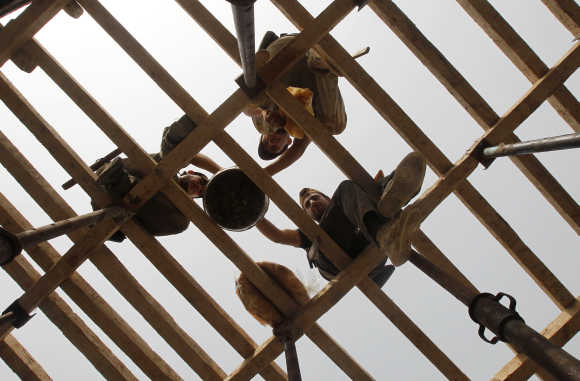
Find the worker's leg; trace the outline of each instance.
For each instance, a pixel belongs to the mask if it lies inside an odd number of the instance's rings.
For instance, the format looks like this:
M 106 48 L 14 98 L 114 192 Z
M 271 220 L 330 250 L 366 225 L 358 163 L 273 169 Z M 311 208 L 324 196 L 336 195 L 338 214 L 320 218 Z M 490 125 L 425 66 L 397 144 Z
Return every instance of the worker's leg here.
M 195 123 L 186 115 L 184 115 L 176 121 L 172 123 L 169 127 L 164 128 L 162 136 L 161 147 L 161 157 L 165 156 L 172 150 L 196 127 Z
M 330 72 L 316 71 L 314 74 L 317 90 L 313 100 L 313 107 L 316 117 L 326 128 L 331 135 L 336 135 L 342 133 L 346 127 L 347 119 L 344 102 L 338 86 L 338 77 L 334 74 Z
M 388 182 L 378 203 L 378 209 L 384 217 L 391 219 L 399 212 L 401 208 L 409 202 L 414 196 L 418 194 L 421 188 L 425 174 L 426 164 L 420 153 L 412 152 L 405 157 L 398 165 L 394 172 L 392 180 Z

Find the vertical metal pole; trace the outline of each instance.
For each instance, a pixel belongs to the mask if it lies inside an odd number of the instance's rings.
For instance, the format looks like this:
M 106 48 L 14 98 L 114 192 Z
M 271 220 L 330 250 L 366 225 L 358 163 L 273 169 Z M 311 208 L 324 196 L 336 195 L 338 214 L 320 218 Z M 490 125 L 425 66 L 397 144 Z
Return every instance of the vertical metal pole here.
M 78 229 L 80 228 L 102 220 L 106 217 L 116 217 L 125 214 L 125 209 L 121 207 L 110 207 L 64 220 L 48 225 L 34 229 L 29 230 L 16 234 L 21 246 L 25 248 L 36 244 L 59 236 Z
M 428 259 L 413 251 L 409 259 L 415 266 L 444 288 L 469 308 L 472 319 L 493 332 L 502 340 L 511 344 L 520 352 L 528 356 L 548 372 L 559 380 L 580 381 L 580 361 L 569 354 L 561 348 L 553 344 L 533 329 L 527 326 L 515 311 L 502 305 L 497 298 L 490 294 L 478 294 L 476 289 L 472 289 L 459 281 L 432 263 Z
M 231 4 L 238 43 L 238 47 L 243 71 L 244 81 L 248 88 L 254 88 L 256 85 L 255 37 L 254 18 L 254 11 L 253 4 L 256 0 L 228 0 Z
M 287 336 L 283 336 L 282 339 L 284 346 L 288 378 L 289 381 L 302 381 L 301 376 L 295 342 L 293 339 Z

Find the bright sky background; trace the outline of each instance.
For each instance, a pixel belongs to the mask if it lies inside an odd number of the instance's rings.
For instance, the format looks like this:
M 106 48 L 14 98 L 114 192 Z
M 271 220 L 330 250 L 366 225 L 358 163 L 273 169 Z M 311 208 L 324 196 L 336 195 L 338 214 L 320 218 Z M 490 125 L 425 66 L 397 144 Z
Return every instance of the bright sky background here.
M 156 86 L 86 13 L 77 21 L 61 12 L 36 36 L 40 42 L 83 85 L 144 149 L 157 152 L 163 128 L 182 115 L 182 111 Z M 331 33 L 350 53 L 369 45 L 372 52 L 358 61 L 454 163 L 483 132 L 477 124 L 368 7 L 352 13 Z M 148 50 L 209 113 L 237 89 L 234 79 L 242 71 L 174 1 L 133 0 L 101 2 Z M 504 291 L 516 297 L 520 313 L 529 325 L 540 332 L 560 311 L 456 197 L 452 195 L 422 224 L 422 229 L 482 292 Z M 396 2 L 445 56 L 460 71 L 500 116 L 505 113 L 532 86 L 454 0 Z M 574 295 L 578 295 L 580 261 L 578 236 L 508 159 L 499 159 L 486 171 L 480 166 L 468 179 Z M 466 308 L 409 264 L 398 269 L 383 289 L 466 374 L 475 380 L 490 379 L 513 355 L 506 345 L 489 346 L 477 337 L 477 326 L 469 319 Z M 375 379 L 432 380 L 444 377 L 356 288 L 318 321 Z M 260 344 L 272 335 L 270 328 L 260 326 L 243 308 L 234 291 L 234 280 L 240 271 L 192 225 L 182 235 L 160 238 L 163 244 L 222 307 Z M 113 145 L 40 69 L 26 75 L 9 62 L 1 70 L 88 164 L 114 149 Z M 107 244 L 130 271 L 228 374 L 236 368 L 243 359 L 218 335 L 128 240 L 121 244 Z M 349 119 L 346 131 L 337 138 L 373 176 L 379 168 L 390 172 L 410 148 L 345 79 L 339 80 Z M 39 310 L 37 316 L 14 334 L 55 380 L 100 379 L 100 375 Z M 539 0 L 491 1 L 498 10 L 549 67 L 559 60 L 572 46 L 572 37 Z M 9 110 L 0 103 L 0 128 L 79 214 L 90 212 L 89 197 L 77 186 L 65 192 L 59 186 L 70 177 Z M 186 381 L 198 377 L 88 262 L 78 270 Z M 299 162 L 274 178 L 293 198 L 304 185 L 331 193 L 344 176 L 313 144 Z M 230 234 L 254 260 L 267 260 L 285 264 L 310 283 L 317 279 L 316 272 L 310 271 L 303 251 L 270 243 L 255 230 Z M 303 380 L 342 380 L 348 377 L 305 337 L 297 343 Z M 537 155 L 575 200 L 580 200 L 579 153 L 578 149 Z M 546 102 L 515 131 L 522 140 L 572 133 L 571 129 Z M 52 222 L 1 166 L 2 192 L 35 227 Z M 255 3 L 257 44 L 265 31 L 286 32 L 296 30 L 268 0 Z M 257 135 L 249 119 L 241 115 L 226 130 L 256 159 Z M 148 378 L 71 302 L 72 306 L 140 380 Z M 205 0 L 204 4 L 230 31 L 234 31 L 230 7 L 225 1 Z M 22 290 L 4 272 L 0 272 L 4 307 L 22 295 Z M 202 150 L 225 168 L 233 163 L 212 143 Z M 294 227 L 272 202 L 267 216 L 282 228 Z M 310 0 L 301 2 L 315 16 L 331 2 Z M 63 254 L 72 245 L 67 237 L 50 241 Z M 565 83 L 576 97 L 580 89 L 578 72 Z M 0 363 L 0 380 L 13 380 L 17 378 L 4 363 Z M 580 341 L 576 337 L 565 348 L 576 357 L 580 354 Z M 432 171 L 428 170 L 423 190 L 437 181 Z M 276 360 L 285 369 L 283 355 Z

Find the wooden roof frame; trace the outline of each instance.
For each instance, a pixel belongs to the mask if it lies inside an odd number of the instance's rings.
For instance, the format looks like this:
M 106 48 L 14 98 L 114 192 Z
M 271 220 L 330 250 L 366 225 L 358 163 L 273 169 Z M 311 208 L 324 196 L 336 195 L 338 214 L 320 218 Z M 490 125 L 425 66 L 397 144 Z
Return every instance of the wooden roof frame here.
M 126 209 L 135 211 L 157 192 L 161 191 L 289 318 L 294 329 L 305 334 L 350 378 L 361 380 L 375 379 L 364 369 L 315 322 L 355 285 L 417 348 L 448 379 L 469 379 L 365 274 L 382 259 L 372 247 L 352 262 L 333 240 L 309 218 L 289 195 L 223 130 L 251 101 L 241 88 L 209 115 L 97 0 L 76 1 L 198 126 L 158 165 L 33 37 L 68 1 L 60 0 L 36 0 L 0 32 L 0 66 L 21 49 L 34 58 L 40 67 L 146 175 L 125 198 Z M 122 231 L 202 316 L 247 360 L 228 376 L 141 286 L 103 243 L 119 226 L 120 222 L 108 219 L 89 230 L 74 231 L 70 236 L 75 245 L 62 257 L 46 242 L 27 252 L 47 272 L 41 277 L 22 256 L 3 267 L 26 291 L 19 300 L 27 313 L 39 306 L 107 379 L 136 379 L 130 372 L 52 290 L 60 286 L 151 379 L 181 379 L 74 270 L 88 258 L 203 380 L 249 380 L 258 372 L 267 380 L 284 380 L 287 375 L 272 362 L 282 351 L 282 344 L 273 336 L 259 347 L 186 271 L 156 239 L 130 220 L 121 224 Z M 562 311 L 542 333 L 561 347 L 580 330 L 580 303 L 466 179 L 480 164 L 471 150 L 453 164 L 357 62 L 327 33 L 358 5 L 355 0 L 335 0 L 315 19 L 295 0 L 271 0 L 301 32 L 296 39 L 258 72 L 267 86 L 264 92 L 301 126 L 307 134 L 347 177 L 354 180 L 372 195 L 379 190 L 368 173 L 336 139 L 320 132 L 319 124 L 276 80 L 313 45 L 328 59 L 412 148 L 422 153 L 440 179 L 412 205 L 424 219 L 452 192 L 456 195 Z M 300 307 L 171 180 L 172 176 L 209 142 L 214 141 L 278 206 L 311 239 L 319 239 L 321 248 L 343 272 L 304 307 Z M 518 142 L 513 132 L 546 99 L 573 130 L 580 131 L 580 106 L 564 83 L 580 64 L 579 41 L 553 68 L 548 68 L 486 0 L 456 0 L 533 85 L 507 113 L 500 117 L 392 1 L 370 0 L 369 7 L 400 38 L 485 131 L 475 146 L 484 141 L 492 144 Z M 0 72 L 0 98 L 90 196 L 104 207 L 110 200 L 96 184 L 94 173 Z M 76 214 L 4 135 L 0 133 L 0 162 L 54 220 L 66 219 Z M 580 207 L 538 160 L 531 155 L 511 159 L 575 232 L 580 235 Z M 236 63 L 240 64 L 235 37 L 197 0 L 175 0 Z M 50 379 L 10 334 L 11 325 L 0 325 L 0 355 L 21 378 Z M 411 239 L 418 251 L 475 290 L 472 285 L 420 229 Z M 541 0 L 574 37 L 579 33 L 580 12 L 573 0 Z M 494 379 L 522 379 L 534 374 L 537 366 L 519 354 L 495 375 Z M 14 233 L 31 228 L 30 224 L 0 193 L 0 223 Z

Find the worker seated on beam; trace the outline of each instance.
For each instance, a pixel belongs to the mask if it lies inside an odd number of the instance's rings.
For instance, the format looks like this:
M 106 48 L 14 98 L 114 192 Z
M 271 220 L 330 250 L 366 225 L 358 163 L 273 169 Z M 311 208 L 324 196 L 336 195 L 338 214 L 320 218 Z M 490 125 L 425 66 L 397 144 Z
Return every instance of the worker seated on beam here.
M 302 59 L 296 63 L 288 73 L 281 78 L 281 82 L 287 87 L 289 92 L 305 105 L 305 107 L 318 121 L 322 123 L 329 134 L 336 135 L 341 133 L 345 129 L 347 118 L 343 101 L 338 85 L 339 72 L 314 50 L 310 49 Z M 253 124 L 260 133 L 258 152 L 261 159 L 266 160 L 278 159 L 264 169 L 271 175 L 274 175 L 292 164 L 301 157 L 310 142 L 304 131 L 279 109 L 277 105 L 265 96 L 248 106 L 243 112 L 252 118 Z M 256 55 L 256 63 L 258 67 L 277 54 L 280 50 L 294 39 L 294 35 L 283 35 L 279 38 L 275 33 L 268 31 L 263 39 Z
M 158 192 L 137 211 L 135 218 L 149 233 L 155 236 L 161 236 L 177 234 L 187 230 L 190 220 L 177 209 L 166 196 Z M 112 198 L 112 204 L 123 205 L 123 198 L 145 174 L 131 166 L 128 159 L 116 158 L 97 170 L 97 183 L 103 186 Z M 191 198 L 197 198 L 203 196 L 208 179 L 202 172 L 187 171 L 173 178 Z M 108 239 L 117 242 L 122 242 L 126 237 L 121 231 L 117 231 Z M 151 158 L 156 161 L 160 160 L 160 154 L 150 154 Z M 97 206 L 92 202 L 93 210 Z
M 155 236 L 171 235 L 180 233 L 187 229 L 190 221 L 162 193 L 158 193 L 137 211 L 135 218 L 148 232 Z M 144 177 L 143 173 L 131 166 L 127 159 L 117 158 L 97 170 L 98 178 L 97 182 L 105 188 L 112 198 L 114 204 L 123 204 L 123 198 L 138 181 Z M 150 155 L 154 161 L 159 162 L 165 156 L 195 128 L 195 123 L 186 114 L 163 130 L 160 153 Z M 205 174 L 189 170 L 178 175 L 173 178 L 190 197 L 195 198 L 203 197 L 209 179 Z M 190 163 L 215 174 L 222 168 L 206 155 L 197 153 Z M 120 230 L 111 236 L 110 240 L 121 243 L 126 237 Z
M 319 191 L 311 188 L 303 188 L 299 195 L 301 206 L 320 226 L 351 258 L 355 258 L 370 244 L 376 244 L 388 257 L 394 266 L 398 266 L 405 262 L 410 252 L 410 246 L 399 252 L 388 252 L 389 241 L 399 238 L 392 233 L 401 234 L 401 227 L 392 228 L 402 219 L 396 217 L 400 214 L 400 210 L 419 192 L 424 178 L 426 166 L 425 161 L 419 153 L 409 153 L 389 176 L 376 179 L 384 190 L 377 204 L 356 182 L 348 180 L 341 182 L 331 198 Z M 328 280 L 332 279 L 340 272 L 300 230 L 285 229 L 281 231 L 268 220 L 264 219 L 256 225 L 259 231 L 269 239 L 275 242 L 305 249 L 310 267 L 316 266 L 323 277 Z M 384 285 L 394 270 L 393 265 L 386 265 L 387 257 L 383 262 L 368 274 L 380 288 Z

